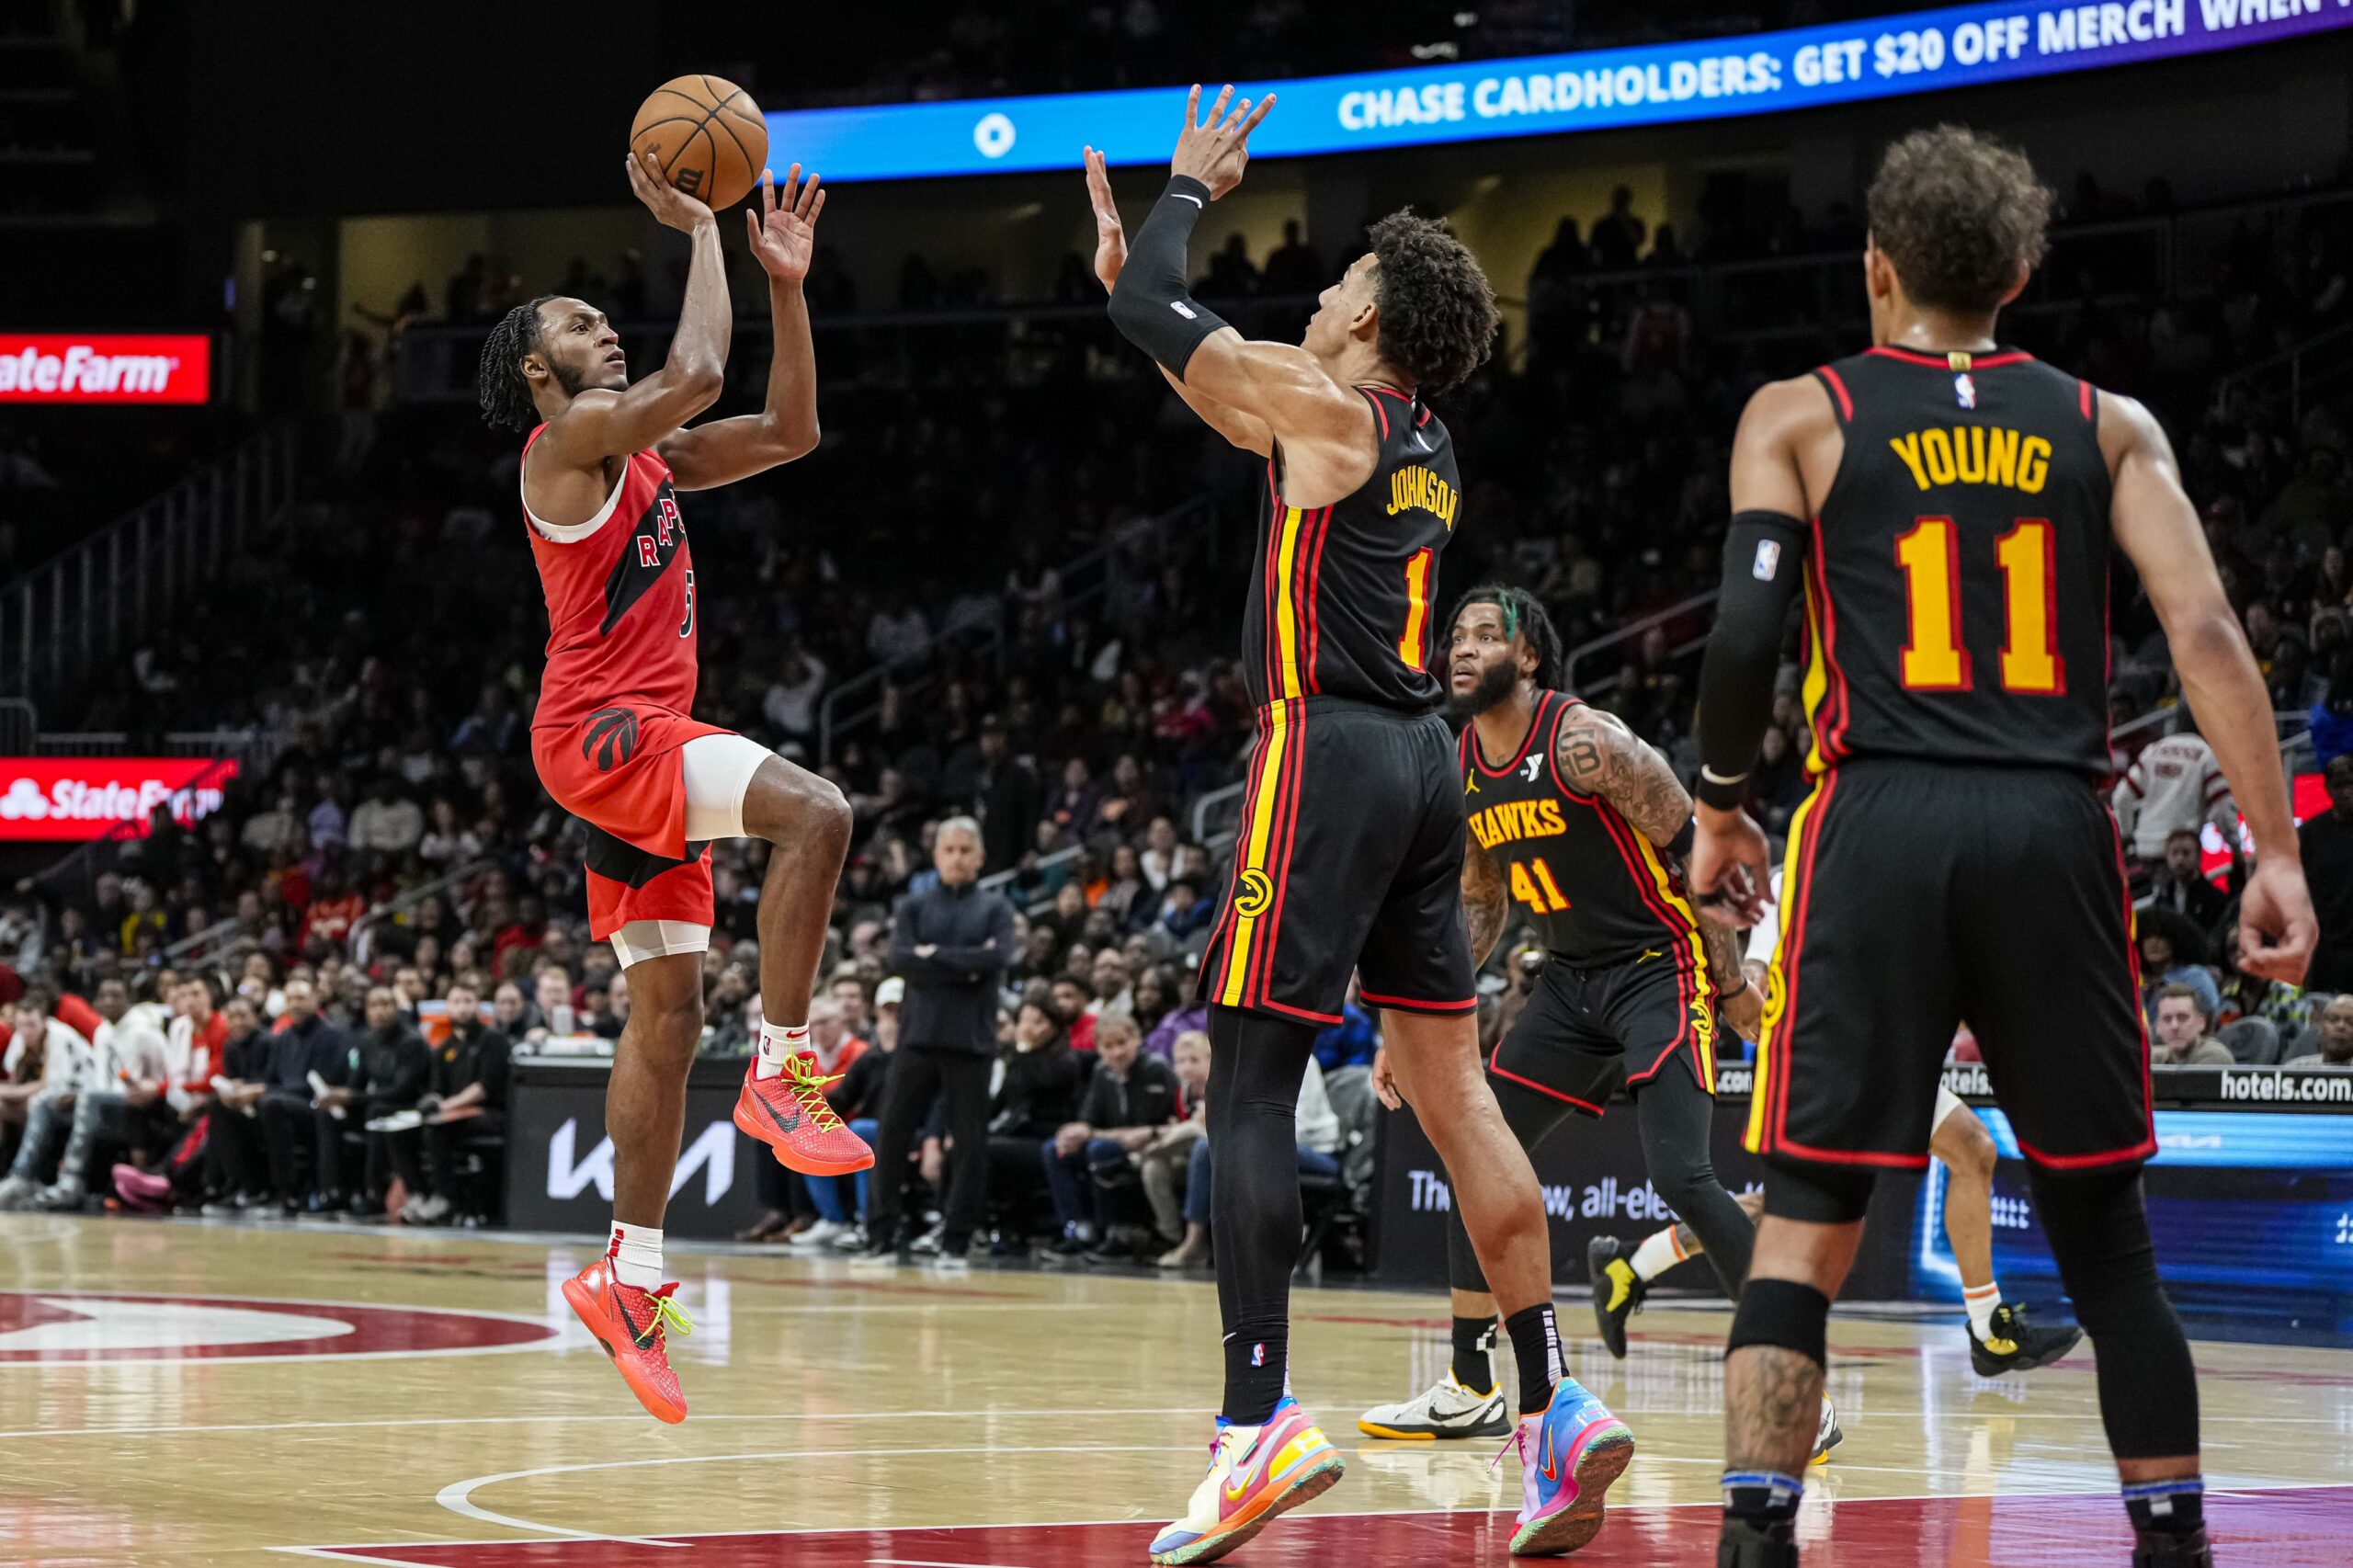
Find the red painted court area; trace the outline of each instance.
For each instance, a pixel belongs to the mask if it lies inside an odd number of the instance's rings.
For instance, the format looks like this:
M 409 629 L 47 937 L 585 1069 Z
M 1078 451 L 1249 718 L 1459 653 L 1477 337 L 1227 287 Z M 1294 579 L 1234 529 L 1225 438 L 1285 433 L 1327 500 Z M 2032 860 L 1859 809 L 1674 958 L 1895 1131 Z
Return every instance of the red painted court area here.
M 438 1568 L 1087 1568 L 1144 1562 L 1150 1525 L 1100 1524 L 681 1536 L 643 1542 L 577 1540 L 433 1546 L 377 1546 L 324 1549 L 319 1555 Z M 1802 1533 L 1807 1568 L 2092 1568 L 2128 1561 L 2130 1549 L 2120 1506 L 2109 1495 L 1870 1500 L 1809 1508 Z M 1451 1513 L 1302 1516 L 1281 1524 L 1232 1559 L 1256 1568 L 1381 1568 L 1508 1562 L 1509 1514 L 1460 1511 Z M 2353 1560 L 2353 1486 L 2210 1495 L 2207 1509 L 2219 1559 L 2237 1568 L 2342 1568 Z M 1718 1516 L 1711 1506 L 1614 1510 L 1603 1534 L 1575 1558 L 1577 1564 L 1683 1565 L 1713 1562 Z

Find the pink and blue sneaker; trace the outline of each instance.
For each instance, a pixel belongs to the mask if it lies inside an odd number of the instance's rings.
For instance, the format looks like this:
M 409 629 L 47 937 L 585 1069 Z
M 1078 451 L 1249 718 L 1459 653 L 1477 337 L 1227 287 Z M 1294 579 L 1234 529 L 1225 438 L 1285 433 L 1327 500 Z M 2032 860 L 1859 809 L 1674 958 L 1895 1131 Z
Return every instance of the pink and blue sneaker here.
M 1576 1551 L 1593 1540 L 1603 1525 L 1607 1491 L 1630 1463 L 1635 1449 L 1631 1433 L 1602 1403 L 1574 1380 L 1562 1380 L 1544 1411 L 1521 1416 L 1514 1437 L 1523 1466 L 1524 1500 L 1509 1551 L 1517 1557 L 1556 1556 Z
M 1340 1479 L 1346 1464 L 1341 1454 L 1306 1416 L 1294 1399 L 1286 1396 L 1263 1426 L 1220 1425 L 1207 1473 L 1191 1498 L 1186 1516 L 1164 1528 L 1151 1545 L 1151 1562 L 1166 1566 L 1212 1562 L 1245 1543 L 1276 1517 L 1319 1495 Z

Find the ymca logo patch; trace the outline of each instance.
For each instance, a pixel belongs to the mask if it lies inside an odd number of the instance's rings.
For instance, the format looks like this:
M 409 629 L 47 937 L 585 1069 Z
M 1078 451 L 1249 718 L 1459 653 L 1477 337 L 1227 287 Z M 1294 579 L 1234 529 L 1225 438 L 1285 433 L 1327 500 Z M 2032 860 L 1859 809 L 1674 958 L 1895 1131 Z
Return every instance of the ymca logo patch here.
M 1525 780 L 1532 783 L 1539 777 L 1544 758 L 1544 753 L 1535 752 L 1529 756 L 1520 771 Z

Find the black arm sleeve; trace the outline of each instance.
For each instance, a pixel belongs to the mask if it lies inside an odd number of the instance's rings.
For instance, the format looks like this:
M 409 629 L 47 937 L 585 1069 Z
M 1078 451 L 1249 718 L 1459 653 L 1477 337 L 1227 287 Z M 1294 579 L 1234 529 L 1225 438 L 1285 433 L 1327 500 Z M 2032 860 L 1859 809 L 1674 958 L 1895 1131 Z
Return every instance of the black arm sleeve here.
M 1700 674 L 1696 729 L 1703 765 L 1694 795 L 1701 803 L 1726 810 L 1739 807 L 1770 715 L 1772 687 L 1787 612 L 1801 585 L 1802 524 L 1781 513 L 1749 509 L 1733 517 L 1726 543 L 1722 586 Z
M 1189 297 L 1187 272 L 1188 237 L 1211 199 L 1207 187 L 1188 177 L 1175 176 L 1130 244 L 1130 254 L 1109 299 L 1109 318 L 1124 337 L 1149 354 L 1172 375 L 1182 380 L 1188 360 L 1200 343 L 1228 324 Z

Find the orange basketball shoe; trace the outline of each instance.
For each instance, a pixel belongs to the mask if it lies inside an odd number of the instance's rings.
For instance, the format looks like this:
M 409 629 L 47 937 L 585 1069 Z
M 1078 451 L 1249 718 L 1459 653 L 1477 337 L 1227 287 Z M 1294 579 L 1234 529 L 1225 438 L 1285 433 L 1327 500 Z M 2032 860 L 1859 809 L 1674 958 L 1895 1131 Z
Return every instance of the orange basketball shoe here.
M 788 1058 L 782 1074 L 764 1079 L 757 1076 L 757 1059 L 748 1069 L 732 1119 L 745 1134 L 770 1146 L 780 1165 L 805 1175 L 844 1176 L 872 1167 L 873 1151 L 834 1113 L 823 1092 L 839 1077 L 820 1075 L 813 1053 L 799 1052 Z
M 632 1392 L 651 1415 L 670 1425 L 684 1421 L 688 1413 L 683 1394 L 666 1357 L 665 1332 L 674 1326 L 680 1335 L 691 1333 L 691 1323 L 672 1298 L 677 1285 L 674 1280 L 652 1291 L 620 1282 L 613 1276 L 610 1257 L 602 1257 L 562 1286 L 564 1298 L 605 1350 Z

